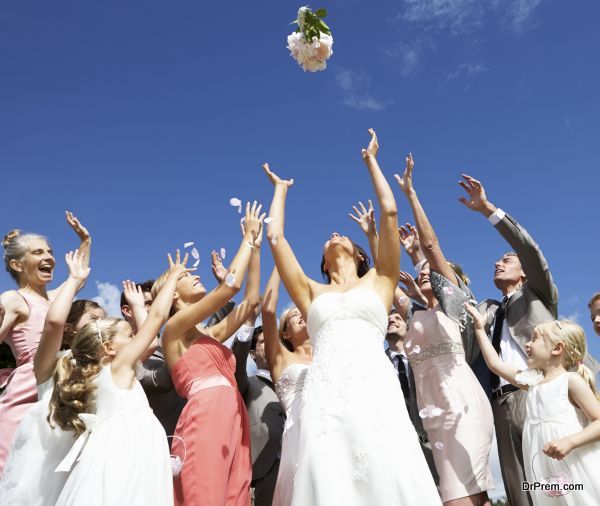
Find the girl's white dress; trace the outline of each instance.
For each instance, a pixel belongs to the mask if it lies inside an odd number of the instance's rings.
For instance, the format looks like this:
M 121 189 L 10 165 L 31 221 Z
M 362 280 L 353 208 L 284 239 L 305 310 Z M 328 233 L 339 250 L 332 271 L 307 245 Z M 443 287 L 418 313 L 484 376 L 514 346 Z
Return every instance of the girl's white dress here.
M 523 455 L 528 483 L 545 481 L 561 483 L 570 481 L 574 484 L 583 484 L 583 490 L 574 490 L 562 495 L 553 495 L 548 491 L 534 490 L 531 494 L 535 505 L 553 506 L 572 505 L 588 506 L 600 504 L 600 480 L 598 476 L 600 468 L 600 443 L 592 443 L 574 450 L 561 461 L 547 457 L 541 450 L 547 443 L 573 434 L 582 430 L 585 425 L 582 413 L 571 404 L 568 398 L 568 388 L 569 376 L 577 373 L 565 373 L 547 383 L 539 383 L 529 387 L 527 398 L 527 415 L 523 433 Z
M 75 441 L 74 434 L 57 426 L 52 428 L 47 420 L 49 403 L 53 389 L 53 381 L 50 379 L 37 387 L 39 401 L 33 404 L 22 420 L 15 434 L 3 475 L 0 480 L 0 505 L 21 506 L 54 506 L 67 478 L 67 473 L 56 473 L 55 468 L 65 457 Z
M 172 473 L 167 439 L 163 428 L 150 409 L 145 393 L 137 379 L 131 389 L 120 389 L 113 381 L 110 364 L 103 368 L 95 380 L 96 386 L 96 415 L 84 414 L 80 415 L 86 424 L 86 431 L 77 440 L 58 469 L 72 470 L 56 504 L 62 506 L 94 506 L 117 505 L 140 506 L 168 506 L 173 504 Z

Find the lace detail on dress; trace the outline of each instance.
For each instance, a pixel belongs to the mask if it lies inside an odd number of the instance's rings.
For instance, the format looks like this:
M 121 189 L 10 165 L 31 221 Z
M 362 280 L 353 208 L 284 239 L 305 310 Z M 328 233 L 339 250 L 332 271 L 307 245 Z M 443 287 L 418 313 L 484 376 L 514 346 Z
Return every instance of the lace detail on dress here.
M 467 323 L 467 313 L 463 304 L 471 299 L 470 293 L 467 293 L 468 289 L 465 285 L 458 286 L 452 283 L 442 275 L 435 271 L 432 271 L 430 276 L 433 293 L 439 302 L 444 313 L 451 319 L 459 324 L 461 331 L 464 329 Z
M 294 401 L 301 396 L 304 386 L 304 382 L 309 366 L 308 364 L 298 363 L 294 363 L 285 368 L 275 386 L 276 393 L 285 411 L 287 412 Z

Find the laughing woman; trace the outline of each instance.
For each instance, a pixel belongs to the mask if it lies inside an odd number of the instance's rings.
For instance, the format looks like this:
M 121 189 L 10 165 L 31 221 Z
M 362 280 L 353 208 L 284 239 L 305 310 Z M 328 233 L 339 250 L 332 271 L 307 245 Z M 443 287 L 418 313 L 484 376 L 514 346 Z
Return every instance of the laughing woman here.
M 2 242 L 6 269 L 19 286 L 18 290 L 7 291 L 1 295 L 1 303 L 5 310 L 5 316 L 0 328 L 0 342 L 5 341 L 9 344 L 18 366 L 13 371 L 5 370 L 0 371 L 0 387 L 6 387 L 0 398 L 0 476 L 3 470 L 16 428 L 31 405 L 36 402 L 38 397 L 33 367 L 33 360 L 39 343 L 49 306 L 57 290 L 47 291 L 46 286 L 52 281 L 55 259 L 47 238 L 39 235 L 13 230 L 7 234 Z M 67 221 L 79 237 L 81 242 L 78 250 L 86 257 L 86 268 L 89 263 L 89 255 L 91 240 L 89 233 L 71 213 L 67 211 Z

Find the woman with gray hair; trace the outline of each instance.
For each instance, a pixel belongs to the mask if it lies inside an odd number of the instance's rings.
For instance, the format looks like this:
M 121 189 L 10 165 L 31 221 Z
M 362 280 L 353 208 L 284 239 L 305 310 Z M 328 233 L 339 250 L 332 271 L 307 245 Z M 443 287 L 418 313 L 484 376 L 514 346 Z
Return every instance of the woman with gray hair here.
M 2 242 L 6 269 L 18 285 L 18 289 L 5 292 L 0 296 L 0 302 L 6 311 L 0 327 L 0 342 L 7 341 L 16 360 L 17 368 L 0 370 L 0 388 L 6 387 L 0 396 L 0 475 L 2 474 L 8 453 L 17 427 L 32 403 L 38 400 L 33 363 L 50 303 L 59 289 L 47 291 L 46 286 L 52 281 L 55 262 L 53 251 L 47 239 L 41 235 L 12 230 L 4 238 Z M 84 255 L 88 267 L 91 238 L 87 230 L 72 213 L 67 211 L 66 216 L 68 223 L 80 239 L 79 253 Z

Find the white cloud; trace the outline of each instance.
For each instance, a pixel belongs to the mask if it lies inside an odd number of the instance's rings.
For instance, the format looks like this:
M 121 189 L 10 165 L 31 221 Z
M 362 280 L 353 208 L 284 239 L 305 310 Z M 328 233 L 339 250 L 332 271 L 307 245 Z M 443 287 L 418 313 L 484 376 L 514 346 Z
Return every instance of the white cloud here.
M 395 21 L 402 21 L 415 24 L 426 30 L 449 30 L 454 34 L 467 33 L 481 28 L 489 15 L 499 15 L 503 23 L 516 33 L 520 33 L 534 25 L 532 18 L 534 12 L 543 0 L 403 0 L 404 9 L 396 16 Z
M 435 29 L 440 30 L 449 29 L 454 33 L 470 31 L 481 26 L 483 21 L 484 7 L 485 3 L 480 0 L 404 0 L 405 9 L 399 14 L 399 20 L 407 21 L 421 25 L 426 29 Z
M 470 78 L 481 74 L 490 71 L 487 67 L 481 63 L 464 63 L 457 66 L 456 70 L 449 74 L 446 79 L 446 83 L 457 78 L 462 77 Z
M 573 312 L 567 315 L 559 315 L 559 319 L 565 319 L 570 320 L 576 323 L 579 323 L 579 319 L 581 316 L 580 310 L 576 309 Z
M 98 296 L 94 297 L 92 300 L 96 302 L 104 308 L 108 316 L 121 317 L 120 302 L 120 298 L 121 292 L 117 286 L 108 282 L 102 282 L 96 281 L 96 285 L 98 290 Z
M 402 42 L 393 47 L 380 50 L 380 53 L 385 56 L 396 61 L 399 65 L 400 74 L 405 77 L 415 72 L 419 65 L 423 53 L 424 43 L 420 38 L 409 42 Z
M 522 32 L 534 25 L 532 18 L 532 15 L 535 9 L 541 4 L 542 0 L 493 0 L 494 7 L 500 10 L 505 19 L 508 24 L 509 28 L 518 33 Z
M 377 99 L 370 94 L 370 78 L 366 73 L 338 67 L 336 72 L 335 79 L 336 84 L 341 96 L 343 104 L 351 108 L 362 111 L 379 111 L 384 109 L 392 103 L 392 101 L 384 101 Z

